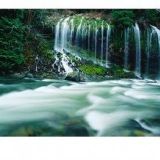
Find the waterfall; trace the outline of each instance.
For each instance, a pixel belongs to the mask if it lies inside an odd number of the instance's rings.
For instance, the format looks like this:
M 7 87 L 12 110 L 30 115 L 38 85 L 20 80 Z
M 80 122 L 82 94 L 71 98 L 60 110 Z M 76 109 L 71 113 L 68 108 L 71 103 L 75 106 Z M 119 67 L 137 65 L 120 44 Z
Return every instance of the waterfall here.
M 62 19 L 57 23 L 55 31 L 55 43 L 54 48 L 56 51 L 60 51 L 60 27 Z
M 77 29 L 76 36 L 76 46 L 80 46 L 81 44 L 78 43 L 80 42 L 81 43 L 80 39 L 81 39 L 82 25 L 84 17 L 82 17 L 79 25 Z
M 151 38 L 150 31 L 148 28 L 147 33 L 147 39 L 146 43 L 147 41 L 146 50 L 146 77 L 148 77 L 149 73 L 149 64 L 150 52 Z
M 38 67 L 39 59 L 38 54 L 35 58 L 35 62 L 36 66 L 35 67 L 35 71 L 38 72 Z
M 106 43 L 106 67 L 110 67 L 108 66 L 109 60 L 108 61 L 109 56 L 109 40 L 111 32 L 111 28 L 109 24 L 107 27 Z
M 124 69 L 127 70 L 128 70 L 128 65 L 129 51 L 129 38 L 130 28 L 126 28 L 124 31 L 124 46 L 125 44 L 124 51 Z
M 83 25 L 82 26 L 82 40 L 81 44 L 82 42 L 81 47 L 84 48 L 85 48 L 85 41 L 86 29 L 86 24 L 85 24 Z
M 138 24 L 136 23 L 134 27 L 134 33 L 135 39 L 136 49 L 136 53 L 135 68 L 135 74 L 137 77 L 141 77 L 141 43 L 140 38 L 141 40 L 140 35 L 140 30 Z
M 69 58 L 63 54 L 62 60 L 62 64 L 65 70 L 65 71 L 67 74 L 73 72 L 73 70 L 69 65 Z
M 159 49 L 158 54 L 158 79 L 160 79 L 160 31 L 157 27 L 153 26 L 152 27 L 156 33 L 157 34 L 158 44 L 158 51 Z
M 61 68 L 63 67 L 65 71 L 67 74 L 71 72 L 73 72 L 73 70 L 69 65 L 69 60 L 67 56 L 65 55 L 65 51 L 67 48 L 68 38 L 68 34 L 70 30 L 70 28 L 68 22 L 69 24 L 68 20 L 69 22 L 69 17 L 63 20 L 63 21 L 61 20 L 57 23 L 55 33 L 56 31 L 55 36 L 55 41 L 54 50 L 61 53 L 62 54 L 61 57 L 57 58 L 59 57 L 55 56 L 56 60 L 55 61 L 52 65 L 54 68 L 55 64 L 58 64 L 58 72 L 61 73 Z M 63 74 L 63 71 L 62 72 Z
M 111 36 L 111 30 L 112 32 L 111 26 L 104 21 L 100 20 L 91 21 L 84 17 L 78 17 L 79 19 L 71 16 L 64 19 L 60 19 L 55 28 L 55 39 L 54 50 L 64 55 L 61 58 L 61 65 L 65 66 L 65 70 L 71 72 L 70 61 L 66 58 L 68 53 L 76 54 L 78 57 L 83 56 L 83 58 L 86 58 L 106 67 L 109 67 L 110 59 L 110 51 L 109 47 Z M 157 70 L 151 73 L 150 73 L 153 69 L 149 67 L 153 66 L 158 68 L 158 76 L 160 79 L 160 31 L 157 27 L 153 26 L 147 29 L 147 35 L 145 30 L 141 32 L 145 37 L 146 42 L 145 51 L 142 49 L 146 55 L 146 60 L 144 64 L 142 64 L 141 60 L 141 34 L 140 29 L 137 23 L 133 27 L 133 38 L 135 42 L 135 61 L 132 61 L 133 63 L 135 62 L 135 75 L 140 78 L 143 74 L 141 67 L 145 68 L 145 77 L 152 76 L 156 74 Z M 131 34 L 132 36 L 131 28 L 126 28 L 124 31 L 124 61 L 123 63 L 125 71 L 130 70 L 129 65 L 133 65 L 129 60 L 129 56 L 132 56 L 131 51 L 129 48 L 129 40 L 132 39 Z M 157 61 L 154 54 L 156 50 L 158 46 L 158 55 Z M 153 45 L 153 37 L 156 43 Z M 151 53 L 153 53 L 153 58 L 151 54 Z M 153 60 L 156 60 L 154 64 Z M 113 59 L 111 56 L 111 60 Z M 57 62 L 58 64 L 58 57 Z M 157 62 L 158 59 L 158 64 Z
M 152 39 L 154 31 L 154 30 L 152 27 L 151 29 L 147 29 L 147 39 L 146 43 L 147 41 L 146 50 L 146 66 L 145 77 L 148 78 L 149 74 L 150 59 L 150 53 L 151 55 L 150 51 L 151 52 L 152 43 Z
M 90 35 L 91 29 L 91 25 L 89 25 L 88 28 L 88 50 L 90 50 Z
M 97 60 L 97 35 L 98 31 L 97 27 L 97 23 L 95 23 L 95 63 Z
M 106 67 L 108 66 L 109 46 L 109 41 L 111 32 L 111 28 L 110 25 L 107 25 L 107 28 L 105 27 L 106 25 L 104 21 L 101 22 L 101 24 L 100 35 L 98 33 L 98 26 L 96 20 L 93 26 L 93 24 L 94 23 L 90 24 L 84 22 L 84 17 L 81 18 L 79 23 L 77 27 L 74 26 L 74 18 L 68 17 L 64 19 L 59 21 L 56 26 L 55 41 L 55 47 L 54 47 L 56 51 L 63 53 L 66 51 L 72 51 L 72 44 L 74 44 L 76 45 L 74 46 L 80 47 L 84 49 L 89 49 L 87 50 L 93 52 L 95 61 L 97 62 L 98 61 L 97 59 L 99 58 L 101 63 L 99 64 L 104 65 L 104 37 L 106 40 L 106 46 L 105 44 L 106 50 L 105 59 L 106 63 Z M 100 37 L 100 39 L 101 43 L 98 42 L 99 35 Z M 93 38 L 92 42 L 92 46 L 91 43 L 91 37 Z M 80 54 L 79 50 L 75 53 Z M 106 34 L 104 34 L 104 31 L 106 28 Z M 98 52 L 101 52 L 100 53 L 100 56 L 98 56 Z M 75 34 L 75 38 L 74 37 L 74 32 Z M 75 40 L 75 44 L 74 42 L 74 38 Z M 70 46 L 71 48 L 67 47 Z M 99 47 L 100 49 L 100 51 L 99 51 Z M 76 28 L 76 33 L 75 31 Z
M 85 42 L 86 44 L 85 49 L 88 50 L 88 33 L 89 35 L 88 31 L 89 33 L 89 28 L 87 24 L 86 26 L 85 38 Z
M 63 20 L 65 21 L 62 22 L 61 31 L 61 53 L 65 52 L 63 51 L 67 49 L 68 37 L 68 33 L 70 28 L 69 27 L 68 20 L 69 22 L 69 17 Z
M 104 26 L 102 21 L 101 28 L 101 64 L 103 64 L 103 47 L 105 46 L 103 46 L 104 32 Z
M 74 19 L 72 19 L 71 22 L 71 29 L 70 40 L 71 46 L 73 41 L 74 28 Z

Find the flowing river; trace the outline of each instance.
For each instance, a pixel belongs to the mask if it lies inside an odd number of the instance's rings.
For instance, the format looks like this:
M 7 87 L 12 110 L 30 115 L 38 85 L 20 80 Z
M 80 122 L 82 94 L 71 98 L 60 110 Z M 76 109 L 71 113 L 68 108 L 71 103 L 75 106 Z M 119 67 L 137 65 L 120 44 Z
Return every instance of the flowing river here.
M 88 82 L 76 83 L 67 81 L 46 79 L 42 80 L 28 79 L 19 80 L 3 78 L 0 78 L 0 136 L 160 136 L 160 81 L 144 80 L 134 80 L 130 79 L 118 80 L 111 80 L 100 82 Z

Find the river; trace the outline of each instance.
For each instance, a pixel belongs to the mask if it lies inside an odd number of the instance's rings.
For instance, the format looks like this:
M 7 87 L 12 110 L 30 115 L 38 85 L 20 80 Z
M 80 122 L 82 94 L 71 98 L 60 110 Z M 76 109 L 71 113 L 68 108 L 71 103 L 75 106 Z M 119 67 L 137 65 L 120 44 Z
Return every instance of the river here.
M 61 80 L 55 80 L 45 79 L 41 80 L 35 79 L 22 79 L 20 80 L 0 77 L 0 136 L 160 136 L 160 81 L 130 79 L 116 80 L 111 80 L 100 82 L 84 82 L 78 83 Z

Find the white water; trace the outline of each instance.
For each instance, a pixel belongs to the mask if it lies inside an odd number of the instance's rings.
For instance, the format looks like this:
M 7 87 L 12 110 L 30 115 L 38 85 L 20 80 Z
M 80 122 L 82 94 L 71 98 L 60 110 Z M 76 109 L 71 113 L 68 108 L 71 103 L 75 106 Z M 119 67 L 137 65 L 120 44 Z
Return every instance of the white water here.
M 108 56 L 109 58 L 109 43 L 111 31 L 111 29 L 110 25 L 108 25 L 107 30 L 106 43 L 106 67 L 109 67 L 108 63 L 109 64 Z
M 62 54 L 64 51 L 64 49 L 67 50 L 68 34 L 69 30 L 69 26 L 68 21 L 69 21 L 69 17 L 63 20 L 65 21 L 62 22 L 61 31 L 61 50 L 60 50 Z
M 95 25 L 95 45 L 94 43 L 95 47 L 95 62 L 97 62 L 97 35 L 98 31 L 97 26 L 97 22 Z
M 104 42 L 104 26 L 102 21 L 101 28 L 101 64 L 103 64 L 103 51 L 104 47 L 103 42 L 104 44 L 103 40 Z
M 68 38 L 68 33 L 70 33 L 69 22 L 68 22 L 70 17 L 67 17 L 67 18 L 62 21 L 62 20 L 59 21 L 56 26 L 55 41 L 54 50 L 61 53 L 62 55 L 61 60 L 60 60 L 62 64 L 62 66 L 58 65 L 58 71 L 60 74 L 60 68 L 63 67 L 64 67 L 66 74 L 73 72 L 73 69 L 67 64 L 69 64 L 69 60 L 67 56 L 65 55 L 64 50 L 67 50 L 68 48 L 67 44 L 69 39 Z M 56 62 L 57 64 L 59 60 L 57 56 L 55 57 L 56 59 L 52 66 L 54 69 Z
M 152 27 L 155 31 L 157 35 L 158 41 L 158 49 L 159 47 L 158 60 L 159 65 L 158 68 L 159 66 L 158 71 L 158 79 L 160 79 L 160 31 L 157 27 L 153 26 Z
M 74 19 L 72 19 L 71 22 L 71 30 L 70 43 L 72 44 L 73 37 L 74 31 Z
M 88 25 L 88 50 L 90 50 L 90 37 L 91 25 Z
M 68 17 L 63 20 L 64 21 L 60 20 L 57 24 L 56 28 L 55 41 L 55 50 L 60 51 L 58 52 L 64 53 L 64 50 L 70 52 L 75 52 L 72 54 L 77 54 L 81 57 L 79 49 L 77 51 L 73 49 L 72 51 L 72 45 L 76 45 L 74 46 L 78 48 L 89 49 L 87 50 L 93 52 L 93 55 L 90 55 L 91 60 L 96 61 L 94 62 L 99 62 L 99 64 L 108 67 L 109 61 L 108 59 L 109 55 L 109 43 L 111 35 L 111 28 L 108 24 L 106 28 L 103 20 L 101 26 L 99 29 L 96 20 L 94 24 L 89 24 L 85 23 L 84 18 L 83 16 L 80 21 L 80 22 L 76 28 L 74 25 L 74 18 L 70 17 Z M 104 29 L 106 29 L 106 37 L 104 37 Z M 100 28 L 100 34 L 99 36 L 98 31 Z M 106 43 L 104 46 L 104 39 L 106 39 L 105 42 Z M 104 48 L 105 46 L 105 51 L 106 53 L 104 55 Z M 99 38 L 101 42 L 99 44 Z M 90 39 L 93 38 L 93 41 Z M 69 43 L 70 49 L 68 46 Z M 75 36 L 75 37 L 72 36 L 76 35 Z M 69 37 L 68 35 L 69 33 Z
M 128 68 L 129 62 L 129 38 L 130 28 L 126 28 L 124 32 L 125 32 L 124 35 L 124 46 L 125 44 L 124 53 L 124 69 L 126 70 L 130 69 Z
M 81 117 L 86 123 L 81 124 L 90 130 L 94 130 L 97 132 L 90 132 L 91 135 L 98 136 L 131 136 L 139 135 L 139 132 L 145 136 L 153 136 L 160 135 L 160 105 L 160 94 L 159 90 L 160 84 L 159 82 L 139 80 L 115 80 L 99 82 L 71 83 L 64 81 L 44 80 L 35 82 L 28 85 L 25 83 L 5 85 L 6 84 L 0 85 L 0 89 L 5 91 L 0 97 L 0 135 L 5 135 L 9 133 L 11 136 L 12 130 L 17 129 L 13 126 L 20 124 L 25 126 L 26 123 L 32 122 L 32 125 L 36 127 L 36 123 L 40 122 L 47 127 L 48 123 L 53 124 L 50 132 L 52 133 L 60 128 L 65 128 L 68 123 L 71 125 L 75 123 L 77 127 L 83 122 L 79 123 Z M 43 83 L 47 83 L 33 89 L 27 88 L 43 82 Z M 16 90 L 8 92 L 8 89 L 14 88 Z
M 86 24 L 83 24 L 82 29 L 82 42 L 81 47 L 85 49 L 85 43 L 86 35 L 86 31 L 87 27 L 86 29 Z
M 81 36 L 82 26 L 84 17 L 82 17 L 79 25 L 77 29 L 76 36 L 76 45 L 79 46 L 80 44 L 79 43 L 79 39 L 80 41 L 82 37 Z
M 55 43 L 54 48 L 56 51 L 60 51 L 60 25 L 62 21 L 62 19 L 57 23 L 55 33 Z
M 138 24 L 136 23 L 134 27 L 135 40 L 136 48 L 136 53 L 135 68 L 135 73 L 137 77 L 141 77 L 141 43 L 140 30 Z

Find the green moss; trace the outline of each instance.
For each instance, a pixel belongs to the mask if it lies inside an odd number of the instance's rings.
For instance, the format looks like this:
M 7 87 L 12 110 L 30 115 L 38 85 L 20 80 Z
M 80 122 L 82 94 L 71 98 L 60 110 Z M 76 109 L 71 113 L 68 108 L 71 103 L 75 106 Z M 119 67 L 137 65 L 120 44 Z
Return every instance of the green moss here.
M 117 65 L 115 65 L 111 67 L 110 70 L 110 74 L 114 76 L 116 78 L 135 78 L 135 76 L 133 72 L 125 72 L 123 68 Z
M 106 68 L 96 65 L 92 64 L 85 64 L 80 66 L 80 70 L 84 73 L 88 75 L 97 75 L 102 76 L 106 74 L 107 70 Z
M 78 27 L 83 17 L 83 24 L 87 25 L 86 26 L 90 25 L 91 27 L 91 31 L 95 29 L 95 25 L 98 27 L 96 28 L 100 28 L 103 22 L 104 29 L 105 28 L 109 27 L 108 26 L 108 22 L 105 20 L 98 18 L 91 18 L 80 15 L 76 16 L 71 17 L 71 20 L 72 18 L 74 22 L 74 26 L 77 27 Z
M 118 78 L 133 78 L 135 77 L 133 72 L 125 72 L 121 67 L 116 65 L 112 66 L 109 68 L 107 68 L 93 64 L 89 64 L 89 62 L 88 62 L 84 64 L 81 64 L 79 68 L 83 73 L 84 73 L 88 75 L 95 76 L 93 75 L 98 76 L 106 76 L 104 75 L 110 76 L 117 79 Z
M 136 136 L 141 136 L 139 137 L 145 136 L 145 132 L 144 131 L 136 130 L 135 130 L 133 134 Z

